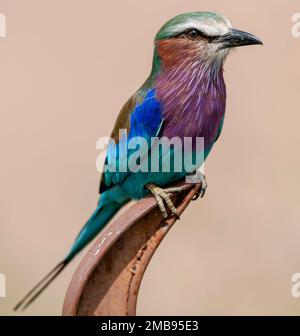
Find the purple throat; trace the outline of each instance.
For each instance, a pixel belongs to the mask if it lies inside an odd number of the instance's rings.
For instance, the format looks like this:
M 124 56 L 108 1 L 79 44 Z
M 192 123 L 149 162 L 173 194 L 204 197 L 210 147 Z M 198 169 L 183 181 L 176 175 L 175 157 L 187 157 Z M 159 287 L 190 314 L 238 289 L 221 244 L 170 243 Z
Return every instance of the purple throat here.
M 226 101 L 226 88 L 223 75 L 223 67 L 215 68 L 199 62 L 193 64 L 183 67 L 179 67 L 163 71 L 157 76 L 155 84 L 157 99 L 162 103 L 163 109 L 163 116 L 165 121 L 163 131 L 163 135 L 169 138 L 176 137 L 184 138 L 185 137 L 204 137 L 205 149 L 214 143 L 221 123 L 225 113 Z

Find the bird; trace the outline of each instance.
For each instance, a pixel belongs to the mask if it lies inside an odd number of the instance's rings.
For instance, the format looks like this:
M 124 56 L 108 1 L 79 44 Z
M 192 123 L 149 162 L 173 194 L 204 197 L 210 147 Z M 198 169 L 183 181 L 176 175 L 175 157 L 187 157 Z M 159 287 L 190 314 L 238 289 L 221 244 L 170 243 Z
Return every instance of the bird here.
M 229 20 L 218 12 L 199 11 L 180 14 L 172 18 L 164 24 L 155 37 L 152 69 L 147 79 L 125 104 L 118 115 L 111 137 L 114 145 L 108 146 L 105 163 L 106 168 L 102 173 L 99 191 L 100 195 L 96 209 L 79 233 L 65 258 L 35 286 L 31 289 L 19 303 L 15 306 L 15 310 L 28 308 L 70 262 L 101 230 L 116 213 L 129 201 L 141 199 L 149 194 L 154 196 L 164 218 L 170 215 L 179 217 L 170 195 L 181 190 L 181 187 L 171 187 L 169 186 L 185 177 L 196 174 L 201 182 L 201 188 L 198 196 L 203 197 L 207 186 L 205 175 L 199 172 L 199 168 L 207 157 L 220 135 L 223 127 L 226 104 L 226 87 L 223 74 L 225 60 L 233 48 L 251 45 L 263 45 L 261 39 L 252 34 L 233 28 Z M 187 138 L 191 139 L 191 144 L 186 154 L 191 159 L 196 159 L 196 164 L 180 169 L 176 165 L 183 160 L 175 158 L 182 149 L 165 147 L 160 150 L 153 140 L 162 138 L 171 139 L 175 138 L 180 142 Z M 128 169 L 130 159 L 135 158 L 135 152 L 128 145 L 128 140 L 142 138 L 148 147 L 135 162 L 136 167 L 154 161 L 149 152 L 158 154 L 159 161 L 152 170 Z M 163 171 L 162 166 L 168 156 L 172 158 L 169 171 Z M 196 145 L 196 138 L 203 138 L 203 145 L 200 150 Z M 111 169 L 115 162 L 120 163 L 116 169 Z

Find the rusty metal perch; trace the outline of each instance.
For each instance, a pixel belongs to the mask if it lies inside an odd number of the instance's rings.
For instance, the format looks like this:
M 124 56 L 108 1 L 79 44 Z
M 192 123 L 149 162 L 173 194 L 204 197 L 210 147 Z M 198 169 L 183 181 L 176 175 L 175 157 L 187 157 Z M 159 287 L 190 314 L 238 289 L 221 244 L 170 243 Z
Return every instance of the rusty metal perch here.
M 140 286 L 144 273 L 155 251 L 167 233 L 176 221 L 174 216 L 164 221 L 153 197 L 148 197 L 139 201 L 114 220 L 109 223 L 101 233 L 85 257 L 80 264 L 73 277 L 66 294 L 63 309 L 63 315 L 76 316 L 129 316 L 136 316 L 137 299 Z M 184 191 L 171 198 L 181 215 L 190 202 L 200 190 L 201 184 L 184 184 Z

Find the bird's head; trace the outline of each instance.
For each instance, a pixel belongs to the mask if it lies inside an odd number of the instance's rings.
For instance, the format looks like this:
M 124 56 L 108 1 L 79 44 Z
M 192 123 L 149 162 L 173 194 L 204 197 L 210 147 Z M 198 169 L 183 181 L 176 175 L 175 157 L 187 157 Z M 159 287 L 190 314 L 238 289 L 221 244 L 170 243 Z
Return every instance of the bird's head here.
M 262 44 L 262 41 L 257 37 L 251 34 L 232 28 L 231 23 L 223 16 L 215 12 L 193 12 L 179 15 L 166 22 L 156 36 L 155 41 L 156 48 L 155 52 L 166 68 L 177 66 L 181 64 L 185 64 L 186 60 L 201 61 L 217 66 L 223 63 L 231 48 L 249 45 Z

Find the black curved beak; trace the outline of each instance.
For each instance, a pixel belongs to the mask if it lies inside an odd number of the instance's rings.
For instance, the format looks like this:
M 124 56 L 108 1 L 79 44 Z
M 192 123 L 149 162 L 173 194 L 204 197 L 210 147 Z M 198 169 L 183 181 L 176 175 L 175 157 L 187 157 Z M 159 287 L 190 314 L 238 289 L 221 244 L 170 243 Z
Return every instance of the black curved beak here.
M 250 45 L 263 45 L 263 42 L 257 37 L 249 33 L 241 31 L 242 30 L 234 29 L 232 27 L 228 33 L 217 38 L 214 42 L 216 42 L 220 44 L 222 49 L 238 47 Z

